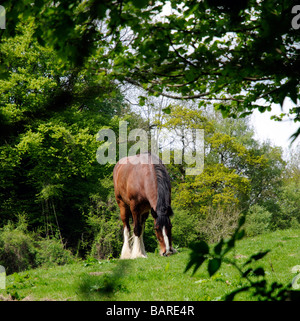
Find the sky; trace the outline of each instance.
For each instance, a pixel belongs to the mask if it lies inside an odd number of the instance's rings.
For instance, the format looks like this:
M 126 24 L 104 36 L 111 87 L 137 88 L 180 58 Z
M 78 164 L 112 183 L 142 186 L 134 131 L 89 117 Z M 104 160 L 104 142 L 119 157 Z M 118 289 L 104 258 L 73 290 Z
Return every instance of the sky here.
M 283 104 L 283 111 L 279 105 L 273 105 L 271 112 L 267 112 L 261 113 L 256 109 L 251 117 L 251 122 L 254 128 L 255 132 L 255 138 L 262 142 L 268 140 L 274 145 L 277 146 L 282 147 L 284 152 L 287 153 L 290 147 L 291 139 L 290 141 L 290 136 L 295 133 L 300 126 L 300 122 L 295 123 L 291 120 L 287 119 L 280 122 L 269 119 L 273 115 L 278 115 L 283 112 L 285 112 L 290 108 L 294 106 L 293 102 L 288 101 Z M 293 143 L 292 147 L 294 147 L 300 143 L 300 137 Z

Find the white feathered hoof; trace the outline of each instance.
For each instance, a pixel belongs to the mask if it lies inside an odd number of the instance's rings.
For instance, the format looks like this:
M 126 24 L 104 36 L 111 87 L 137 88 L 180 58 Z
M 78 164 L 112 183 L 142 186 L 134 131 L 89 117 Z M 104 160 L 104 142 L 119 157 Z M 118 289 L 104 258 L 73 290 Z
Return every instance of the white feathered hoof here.
M 142 237 L 140 237 L 134 236 L 134 241 L 132 250 L 131 255 L 131 259 L 140 258 L 147 258 L 147 254 L 146 254 Z

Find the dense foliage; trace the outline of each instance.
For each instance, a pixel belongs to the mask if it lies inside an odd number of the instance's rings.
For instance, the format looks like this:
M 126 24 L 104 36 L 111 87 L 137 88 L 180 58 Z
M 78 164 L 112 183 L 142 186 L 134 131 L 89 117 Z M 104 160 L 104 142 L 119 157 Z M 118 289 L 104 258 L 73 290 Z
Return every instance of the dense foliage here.
M 67 0 L 62 2 L 45 0 L 31 5 L 27 2 L 16 3 L 8 0 L 3 3 L 9 13 L 7 25 L 13 26 L 3 33 L 14 35 L 14 27 L 22 17 L 34 16 L 38 17 L 36 35 L 41 43 L 49 43 L 59 52 L 61 57 L 75 65 L 82 65 L 92 52 L 100 55 L 98 72 L 123 82 L 128 82 L 146 89 L 149 93 L 184 99 L 200 98 L 202 103 L 207 100 L 215 102 L 224 115 L 248 115 L 254 108 L 262 112 L 272 109 L 272 103 L 283 104 L 286 97 L 294 102 L 286 113 L 299 122 L 299 108 L 296 103 L 299 96 L 299 33 L 296 27 L 298 22 L 297 10 L 293 9 L 297 2 L 293 0 L 276 1 L 272 0 L 263 1 L 247 0 L 237 2 L 224 0 L 214 1 L 207 0 L 203 1 L 168 0 L 156 1 L 149 0 L 85 1 L 75 1 Z M 276 117 L 282 120 L 283 114 Z M 231 104 L 223 104 L 229 100 Z
M 97 148 L 99 144 L 96 140 L 97 132 L 104 126 L 108 126 L 117 131 L 119 116 L 127 107 L 117 87 L 111 83 L 107 83 L 83 70 L 71 69 L 61 63 L 53 50 L 40 46 L 33 37 L 34 24 L 32 19 L 26 27 L 20 26 L 15 37 L 2 40 L 0 47 L 3 59 L 5 59 L 9 76 L 1 80 L 1 145 L 0 149 L 1 159 L 0 187 L 1 203 L 1 227 L 9 221 L 15 221 L 18 214 L 26 215 L 30 230 L 38 230 L 45 236 L 56 235 L 68 246 L 75 248 L 80 240 L 90 236 L 86 215 L 92 211 L 94 195 L 101 195 L 102 202 L 110 199 L 112 185 L 107 186 L 106 176 L 111 176 L 112 165 L 100 166 L 95 157 Z M 130 114 L 127 119 L 130 125 Z
M 62 2 L 40 1 L 33 6 L 26 2 L 5 1 L 4 5 L 7 11 L 7 30 L 1 30 L 0 55 L 0 216 L 0 263 L 11 266 L 11 270 L 24 269 L 47 263 L 48 247 L 64 259 L 61 248 L 68 248 L 75 255 L 102 258 L 119 256 L 122 240 L 121 224 L 113 193 L 112 164 L 100 165 L 96 159 L 96 150 L 102 143 L 96 140 L 98 131 L 104 128 L 113 128 L 118 140 L 119 120 L 128 121 L 128 131 L 134 128 L 178 131 L 182 134 L 188 129 L 204 129 L 204 171 L 198 176 L 187 176 L 183 165 L 171 163 L 168 167 L 172 182 L 172 200 L 175 214 L 172 220 L 174 245 L 187 246 L 194 241 L 217 242 L 235 233 L 240 213 L 249 213 L 245 226 L 246 235 L 253 235 L 276 229 L 289 228 L 300 224 L 299 191 L 300 186 L 299 149 L 295 148 L 287 164 L 283 159 L 282 150 L 267 142 L 260 143 L 254 139 L 254 133 L 247 119 L 223 119 L 218 109 L 226 116 L 246 116 L 254 107 L 262 111 L 270 108 L 270 103 L 282 103 L 287 96 L 297 103 L 298 93 L 298 58 L 296 45 L 299 35 L 290 29 L 290 0 L 278 5 L 275 1 L 244 1 L 236 11 L 224 5 L 216 6 L 209 1 L 170 1 L 173 13 L 164 18 L 155 15 L 162 11 L 165 1 L 155 4 L 148 1 L 66 1 Z M 202 102 L 189 105 L 174 102 L 162 109 L 157 102 L 151 102 L 145 93 L 180 98 L 200 98 Z M 153 223 L 149 217 L 145 233 L 147 251 L 154 251 L 157 245 L 153 231 Z M 128 103 L 128 83 L 144 89 L 134 94 L 139 106 L 133 109 Z M 150 109 L 151 118 L 142 118 L 140 110 Z M 299 107 L 289 110 L 297 121 L 299 113 Z M 257 104 L 260 97 L 266 99 L 262 105 Z M 16 257 L 20 259 L 18 269 L 15 264 Z M 26 223 L 20 225 L 20 216 Z M 269 28 L 270 23 L 278 27 Z M 176 148 L 172 148 L 172 159 Z

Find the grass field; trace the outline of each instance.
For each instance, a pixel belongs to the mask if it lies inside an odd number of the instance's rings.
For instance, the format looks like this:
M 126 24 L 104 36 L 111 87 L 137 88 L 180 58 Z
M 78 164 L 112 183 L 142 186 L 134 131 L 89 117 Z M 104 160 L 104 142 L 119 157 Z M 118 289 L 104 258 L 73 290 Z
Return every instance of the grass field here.
M 155 301 L 162 300 L 186 300 L 193 301 L 222 300 L 226 294 L 243 285 L 245 281 L 241 279 L 239 273 L 229 264 L 223 264 L 218 272 L 210 279 L 205 264 L 199 269 L 195 275 L 191 276 L 191 272 L 183 273 L 189 258 L 189 249 L 179 249 L 179 253 L 169 257 L 161 257 L 157 254 L 148 253 L 148 259 L 124 260 L 106 260 L 100 261 L 92 260 L 82 261 L 69 265 L 46 268 L 46 267 L 8 275 L 6 281 L 6 290 L 0 290 L 1 298 L 7 298 L 33 300 L 121 300 L 128 301 L 151 300 Z M 265 269 L 267 280 L 271 283 L 275 281 L 285 284 L 290 283 L 295 275 L 291 272 L 291 268 L 296 265 L 300 265 L 300 230 L 285 230 L 250 238 L 245 238 L 237 243 L 236 248 L 228 255 L 236 260 L 238 264 L 242 264 L 250 255 L 263 250 L 271 250 L 264 258 L 255 264 Z M 254 300 L 247 292 L 235 297 L 239 300 Z

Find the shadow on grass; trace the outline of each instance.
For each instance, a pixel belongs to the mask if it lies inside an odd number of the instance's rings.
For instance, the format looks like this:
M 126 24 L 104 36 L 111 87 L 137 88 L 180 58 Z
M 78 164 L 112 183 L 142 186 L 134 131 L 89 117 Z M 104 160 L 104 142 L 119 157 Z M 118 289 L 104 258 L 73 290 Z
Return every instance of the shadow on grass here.
M 127 260 L 118 260 L 116 265 L 112 271 L 102 272 L 93 272 L 85 274 L 81 277 L 78 288 L 78 294 L 81 300 L 86 301 L 103 301 L 107 300 L 111 301 L 114 300 L 114 297 L 117 292 L 126 292 L 128 291 L 126 286 L 124 277 L 128 271 L 130 267 L 130 262 Z

